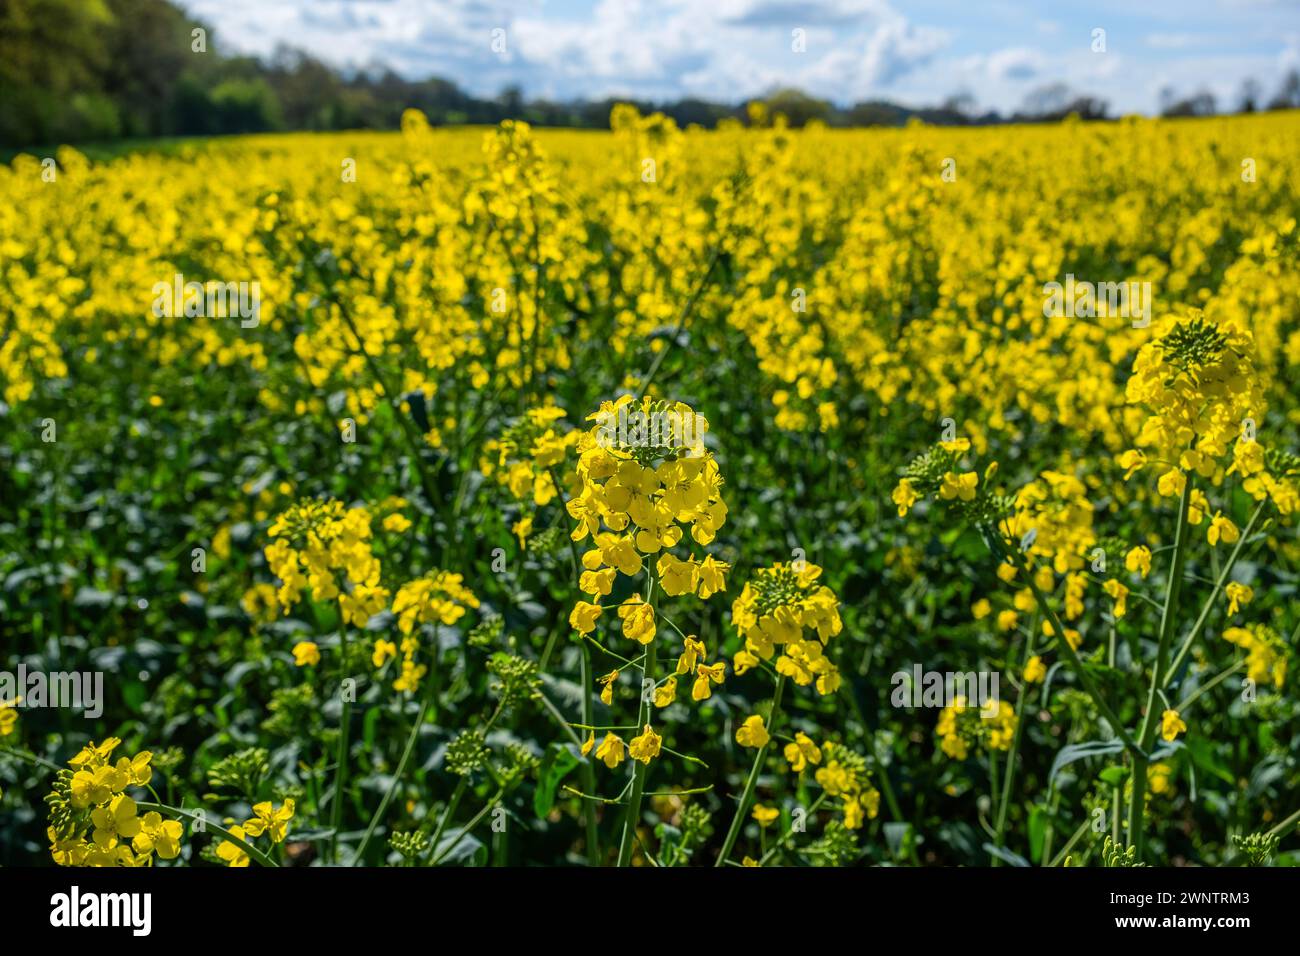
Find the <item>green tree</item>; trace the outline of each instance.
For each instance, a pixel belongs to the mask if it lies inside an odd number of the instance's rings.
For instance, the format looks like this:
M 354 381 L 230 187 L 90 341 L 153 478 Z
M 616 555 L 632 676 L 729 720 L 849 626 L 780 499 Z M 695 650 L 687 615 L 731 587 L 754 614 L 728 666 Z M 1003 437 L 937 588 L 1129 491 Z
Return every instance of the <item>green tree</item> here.
M 109 56 L 105 40 L 115 22 L 110 8 L 101 0 L 0 0 L 0 142 L 16 145 L 47 143 L 79 133 L 86 126 L 106 135 L 116 135 L 116 113 L 101 94 L 100 74 Z

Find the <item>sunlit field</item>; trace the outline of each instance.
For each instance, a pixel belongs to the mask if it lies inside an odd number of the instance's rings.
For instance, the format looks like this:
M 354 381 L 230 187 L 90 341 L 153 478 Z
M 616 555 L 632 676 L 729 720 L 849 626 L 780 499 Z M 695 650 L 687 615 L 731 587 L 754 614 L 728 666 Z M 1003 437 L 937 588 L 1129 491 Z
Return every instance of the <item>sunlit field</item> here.
M 1300 368 L 1300 114 L 963 128 L 787 129 L 779 116 L 706 132 L 616 106 L 610 133 L 431 127 L 412 110 L 397 133 L 283 134 L 188 142 L 92 161 L 69 147 L 0 168 L 0 864 L 74 866 L 1074 866 L 1295 865 L 1300 716 L 1290 664 L 1298 634 Z

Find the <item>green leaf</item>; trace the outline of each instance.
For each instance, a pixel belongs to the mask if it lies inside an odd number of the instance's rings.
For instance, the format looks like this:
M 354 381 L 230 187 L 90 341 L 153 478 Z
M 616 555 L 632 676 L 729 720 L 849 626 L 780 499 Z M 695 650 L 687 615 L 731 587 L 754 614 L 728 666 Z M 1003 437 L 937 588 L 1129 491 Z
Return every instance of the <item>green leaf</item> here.
M 377 726 L 380 715 L 380 709 L 372 707 L 367 710 L 364 718 L 363 729 L 363 740 L 367 749 L 373 748 L 377 735 Z
M 579 759 L 568 745 L 553 742 L 548 748 L 539 769 L 538 784 L 534 794 L 533 804 L 536 815 L 540 818 L 547 816 L 554 805 L 554 797 L 560 783 L 566 775 L 579 765 Z
M 462 834 L 460 832 L 448 834 L 441 838 L 430 859 L 437 860 L 440 866 L 465 862 L 473 859 L 478 852 L 484 849 L 484 844 L 471 834 Z
M 976 529 L 967 527 L 961 532 L 951 546 L 954 557 L 971 561 L 978 561 L 986 555 L 986 546 L 984 540 Z
M 148 696 L 145 686 L 138 680 L 126 680 L 121 686 L 121 692 L 124 701 L 133 713 L 139 713 L 141 708 Z
M 1021 856 L 1004 848 L 997 847 L 989 841 L 982 846 L 985 851 L 997 857 L 1010 865 L 1018 867 L 1028 867 L 1032 864 Z
M 1099 779 L 1113 787 L 1120 787 L 1128 778 L 1130 774 L 1129 768 L 1120 766 L 1112 766 L 1106 768 L 1098 775 Z
M 1041 806 L 1035 805 L 1031 810 L 1028 820 L 1028 832 L 1030 844 L 1030 855 L 1034 863 L 1041 863 L 1042 855 L 1048 821 L 1049 819 L 1047 811 Z
M 1049 776 L 1049 786 L 1054 785 L 1057 774 L 1066 765 L 1088 757 L 1112 754 L 1122 751 L 1124 745 L 1121 740 L 1115 739 L 1107 741 L 1093 740 L 1067 746 L 1061 749 L 1054 760 Z
M 1192 758 L 1194 764 L 1204 771 L 1231 785 L 1235 785 L 1235 777 L 1231 772 L 1214 753 L 1212 743 L 1204 737 L 1197 736 L 1186 738 L 1185 748 Z

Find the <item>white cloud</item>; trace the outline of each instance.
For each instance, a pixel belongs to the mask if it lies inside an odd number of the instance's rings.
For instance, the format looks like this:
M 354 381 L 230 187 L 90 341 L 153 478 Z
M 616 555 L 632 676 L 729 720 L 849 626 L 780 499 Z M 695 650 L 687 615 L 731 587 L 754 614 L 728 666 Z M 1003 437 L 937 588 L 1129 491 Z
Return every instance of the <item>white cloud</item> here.
M 776 3 L 771 0 L 722 0 L 712 7 L 682 0 L 662 1 L 651 8 L 639 1 L 601 0 L 587 22 L 565 22 L 536 17 L 518 22 L 519 47 L 526 60 L 540 71 L 567 77 L 583 96 L 609 95 L 615 86 L 641 86 L 656 95 L 692 94 L 732 101 L 781 85 L 796 85 L 841 103 L 883 92 L 886 86 L 924 64 L 949 41 L 945 31 L 913 25 L 880 0 L 842 0 L 829 4 Z M 806 30 L 806 52 L 794 53 L 791 47 L 791 30 Z M 834 24 L 857 23 L 858 29 L 844 37 Z
M 993 79 L 1010 80 L 1031 80 L 1046 69 L 1046 59 L 1040 52 L 1020 47 L 1001 50 L 988 57 L 986 65 L 989 74 Z
M 877 27 L 867 43 L 863 65 L 865 77 L 871 85 L 887 86 L 900 77 L 925 64 L 950 41 L 945 31 L 929 27 L 914 27 L 900 16 L 893 16 Z
M 712 6 L 719 22 L 731 25 L 762 28 L 775 27 L 832 27 L 841 28 L 891 14 L 891 7 L 883 0 L 782 0 L 720 0 Z
M 178 0 L 188 11 L 214 25 L 222 48 L 268 55 L 280 42 L 299 47 L 341 68 L 386 64 L 409 78 L 445 77 L 477 95 L 493 96 L 509 83 L 522 86 L 527 95 L 562 99 L 625 96 L 661 100 L 691 95 L 733 103 L 778 86 L 794 86 L 842 105 L 863 99 L 888 98 L 915 105 L 937 102 L 957 90 L 970 90 L 985 108 L 1014 109 L 1029 90 L 1060 80 L 1078 92 L 1099 94 L 1120 111 L 1155 108 L 1154 86 L 1161 75 L 1185 92 L 1207 81 L 1235 86 L 1252 74 L 1271 92 L 1288 69 L 1300 67 L 1300 36 L 1295 33 L 1295 0 L 1253 4 L 1249 18 L 1229 0 L 1159 0 L 1131 13 L 1119 7 L 1111 14 L 1112 53 L 1092 54 L 1064 9 L 1043 20 L 1043 11 L 1021 0 L 1002 0 L 976 11 L 960 0 L 945 8 L 905 6 L 889 0 L 276 0 Z M 491 52 L 491 30 L 505 28 L 508 54 Z M 805 30 L 806 53 L 791 51 L 791 29 Z M 1165 32 L 1144 31 L 1133 22 L 1140 12 L 1143 24 L 1162 20 Z M 1135 46 L 1122 61 L 1115 50 L 1124 36 Z

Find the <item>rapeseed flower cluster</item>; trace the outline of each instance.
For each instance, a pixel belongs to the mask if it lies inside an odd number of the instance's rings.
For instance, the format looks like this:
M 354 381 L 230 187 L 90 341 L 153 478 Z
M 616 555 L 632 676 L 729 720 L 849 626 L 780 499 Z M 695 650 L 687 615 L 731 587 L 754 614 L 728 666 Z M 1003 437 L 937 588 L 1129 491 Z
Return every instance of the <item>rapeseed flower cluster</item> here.
M 392 604 L 392 612 L 397 619 L 398 630 L 402 636 L 399 645 L 381 637 L 374 642 L 372 662 L 376 668 L 383 668 L 388 660 L 401 654 L 401 671 L 393 684 L 393 689 L 407 693 L 415 693 L 429 668 L 419 661 L 420 642 L 417 627 L 426 624 L 452 626 L 462 619 L 469 609 L 479 609 L 480 601 L 464 583 L 462 575 L 446 571 L 439 571 L 403 584 L 397 591 Z
M 264 549 L 269 568 L 281 581 L 277 594 L 282 610 L 287 611 L 299 602 L 304 591 L 308 591 L 315 602 L 337 600 L 343 619 L 360 627 L 387 604 L 389 591 L 380 585 L 381 564 L 372 551 L 371 515 L 365 508 L 346 508 L 342 502 L 333 499 L 323 501 L 305 500 L 293 506 L 276 518 L 266 533 L 274 540 Z
M 785 745 L 783 755 L 792 772 L 802 774 L 811 769 L 815 781 L 829 797 L 838 798 L 843 812 L 843 823 L 850 830 L 859 829 L 865 820 L 875 819 L 879 812 L 881 794 L 872 784 L 866 758 L 840 743 L 828 740 L 819 746 L 801 730 L 791 742 Z
M 577 443 L 581 435 L 579 431 L 558 428 L 565 415 L 564 409 L 548 405 L 530 409 L 515 423 L 503 431 L 500 437 L 484 443 L 480 472 L 506 487 L 515 498 L 522 501 L 531 500 L 538 508 L 547 505 L 559 492 L 553 478 L 556 469 L 562 468 L 570 451 Z
M 725 588 L 729 565 L 709 555 L 680 557 L 671 550 L 682 543 L 687 531 L 698 546 L 710 545 L 728 515 L 722 492 L 723 480 L 715 460 L 702 441 L 708 424 L 683 402 L 669 406 L 646 398 L 639 403 L 625 395 L 616 402 L 603 404 L 590 418 L 601 421 L 579 439 L 577 473 L 580 490 L 568 501 L 567 510 L 576 523 L 570 537 L 576 542 L 591 541 L 592 547 L 583 553 L 579 588 L 593 599 L 575 604 L 569 623 L 581 634 L 591 634 L 606 607 L 599 599 L 610 596 L 620 576 L 639 576 L 656 554 L 653 566 L 656 583 L 667 596 L 695 595 L 705 600 Z M 657 629 L 654 605 L 635 593 L 616 606 L 624 637 L 644 645 L 654 640 Z M 701 422 L 689 445 L 674 445 L 669 432 L 650 433 L 651 422 Z M 621 412 L 635 425 L 631 436 L 611 436 L 609 422 Z
M 1257 684 L 1270 682 L 1280 691 L 1286 678 L 1291 652 L 1291 648 L 1276 631 L 1266 625 L 1255 624 L 1244 627 L 1229 627 L 1223 631 L 1222 638 L 1246 651 L 1247 678 Z
M 60 866 L 139 867 L 152 865 L 154 855 L 163 860 L 174 860 L 180 853 L 183 828 L 179 821 L 166 819 L 157 811 L 150 810 L 140 817 L 136 802 L 126 791 L 147 787 L 153 778 L 152 753 L 147 751 L 113 760 L 113 752 L 122 744 L 119 738 L 109 738 L 98 744 L 92 741 L 67 763 L 70 769 L 58 771 L 53 790 L 45 799 L 50 808 L 48 833 L 52 858 Z
M 1125 391 L 1128 403 L 1150 411 L 1135 439 L 1136 446 L 1123 452 L 1117 460 L 1127 479 L 1150 464 L 1159 472 L 1156 487 L 1161 496 L 1183 496 L 1190 475 L 1196 475 L 1216 487 L 1229 473 L 1242 474 L 1256 499 L 1271 498 L 1285 514 L 1295 507 L 1295 485 L 1284 478 L 1279 481 L 1267 468 L 1267 452 L 1252 427 L 1263 418 L 1266 406 L 1262 382 L 1254 365 L 1255 341 L 1249 330 L 1217 324 L 1197 309 L 1184 316 L 1172 316 L 1162 324 L 1163 334 L 1139 350 Z M 1200 489 L 1192 489 L 1188 510 L 1188 523 L 1198 525 L 1209 515 L 1206 535 L 1211 545 L 1236 543 L 1239 533 L 1235 524 L 1219 510 L 1209 514 L 1211 505 Z
M 942 752 L 953 760 L 966 760 L 973 746 L 991 751 L 1008 751 L 1011 747 L 1018 719 L 1013 707 L 1007 702 L 1000 700 L 987 702 L 985 707 L 991 706 L 994 712 L 991 716 L 985 717 L 980 707 L 974 706 L 963 697 L 959 696 L 941 711 L 936 726 Z
M 229 834 L 241 841 L 248 842 L 265 835 L 274 846 L 286 841 L 290 823 L 296 812 L 295 800 L 287 799 L 277 808 L 269 800 L 252 806 L 253 816 L 239 824 L 227 820 Z M 216 856 L 230 867 L 249 867 L 251 860 L 249 853 L 242 845 L 228 840 L 223 840 L 216 849 Z
M 778 563 L 758 570 L 732 604 L 732 623 L 744 638 L 744 647 L 733 657 L 733 666 L 738 676 L 775 657 L 775 671 L 800 686 L 813 685 L 820 695 L 834 694 L 841 682 L 839 670 L 825 653 L 827 643 L 843 629 L 838 599 L 830 588 L 819 582 L 823 568 L 804 561 L 791 564 Z

